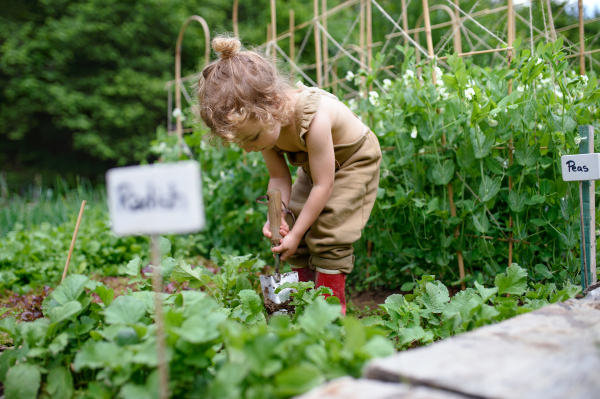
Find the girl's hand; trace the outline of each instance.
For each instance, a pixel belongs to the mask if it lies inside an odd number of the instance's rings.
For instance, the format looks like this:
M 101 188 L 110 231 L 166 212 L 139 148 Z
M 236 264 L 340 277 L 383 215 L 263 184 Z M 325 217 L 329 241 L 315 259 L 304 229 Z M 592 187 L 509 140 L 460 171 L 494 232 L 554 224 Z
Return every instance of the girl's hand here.
M 300 242 L 300 238 L 297 238 L 295 234 L 286 234 L 280 241 L 280 245 L 271 248 L 273 253 L 280 253 L 280 259 L 282 262 L 286 260 L 295 253 Z
M 284 237 L 288 235 L 290 230 L 289 226 L 285 220 L 285 215 L 286 214 L 282 213 L 282 219 L 280 227 L 280 235 Z M 262 229 L 264 236 L 270 239 L 272 236 L 270 229 L 270 223 L 268 219 Z

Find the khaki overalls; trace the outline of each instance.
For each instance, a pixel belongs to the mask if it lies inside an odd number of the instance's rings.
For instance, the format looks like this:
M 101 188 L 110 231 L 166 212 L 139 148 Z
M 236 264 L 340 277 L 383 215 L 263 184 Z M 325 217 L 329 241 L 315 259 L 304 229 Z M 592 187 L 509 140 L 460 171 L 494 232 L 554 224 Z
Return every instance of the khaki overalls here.
M 334 145 L 336 168 L 332 193 L 323 210 L 301 240 L 296 253 L 287 260 L 295 268 L 311 267 L 309 268 L 327 274 L 350 273 L 354 266 L 353 243 L 359 239 L 373 208 L 377 193 L 379 181 L 379 168 L 381 160 L 381 150 L 377 137 L 366 125 L 362 135 L 355 143 Z M 298 217 L 311 191 L 313 182 L 309 165 L 307 152 L 286 152 L 276 147 L 273 149 L 280 154 L 286 153 L 289 163 L 298 167 L 296 182 L 293 184 L 289 208 Z M 296 128 L 300 143 L 306 148 L 304 136 L 308 130 L 319 105 L 322 95 L 335 96 L 316 88 L 308 88 L 300 84 L 301 92 L 295 107 Z

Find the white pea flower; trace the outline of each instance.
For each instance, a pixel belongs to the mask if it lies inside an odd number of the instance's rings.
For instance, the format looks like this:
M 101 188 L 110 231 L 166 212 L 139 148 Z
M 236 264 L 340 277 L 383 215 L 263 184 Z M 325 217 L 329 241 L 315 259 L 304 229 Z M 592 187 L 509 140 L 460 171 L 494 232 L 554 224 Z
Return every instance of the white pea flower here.
M 475 86 L 475 81 L 473 79 L 469 79 L 469 85 L 471 86 Z
M 383 82 L 383 88 L 386 90 L 390 90 L 392 86 L 392 81 L 389 79 L 384 79 Z
M 417 136 L 418 132 L 416 126 L 413 126 L 411 133 L 411 136 L 414 140 Z
M 473 88 L 469 88 L 465 90 L 465 96 L 468 101 L 471 101 L 475 95 L 475 92 Z
M 600 229 L 598 229 L 595 231 L 596 235 L 596 236 L 600 236 Z
M 541 80 L 543 83 L 543 73 L 540 73 L 537 77 L 537 79 Z
M 172 113 L 172 116 L 175 118 L 180 117 L 183 122 L 184 120 L 185 122 L 186 118 L 181 109 L 177 108 L 175 108 Z
M 576 74 L 577 73 L 573 70 L 571 70 L 571 76 L 575 76 Z
M 251 207 L 247 209 L 244 213 L 248 216 L 252 216 L 254 213 L 254 208 Z
M 442 69 L 437 66 L 435 68 L 435 72 L 437 77 L 441 77 L 443 74 L 443 73 Z
M 369 94 L 369 102 L 374 106 L 379 106 L 379 94 L 375 91 L 370 91 Z
M 492 127 L 494 127 L 498 125 L 498 121 L 493 119 L 489 119 L 488 122 L 488 124 Z
M 522 92 L 524 92 L 525 88 L 523 85 L 518 85 L 517 90 L 517 91 Z
M 582 86 L 585 87 L 586 87 L 588 83 L 589 78 L 588 77 L 587 75 L 583 75 L 581 76 Z
M 346 78 L 347 81 L 351 81 L 353 80 L 355 76 L 353 72 L 351 71 L 347 71 Z
M 407 70 L 404 75 L 409 77 L 413 77 L 415 76 L 413 71 L 411 70 Z
M 350 109 L 354 111 L 355 109 L 356 111 L 357 107 L 356 100 L 354 99 L 350 99 L 348 103 Z
M 574 143 L 577 145 L 578 145 L 582 142 L 580 141 L 587 139 L 587 135 L 586 137 L 580 137 L 578 133 L 577 135 L 574 139 Z
M 361 91 L 359 91 L 358 94 L 360 98 L 363 98 L 364 97 L 364 93 Z
M 540 58 L 537 58 L 536 65 L 538 65 L 544 61 Z
M 543 128 L 542 124 L 538 123 L 536 127 L 537 127 L 537 130 L 542 130 Z

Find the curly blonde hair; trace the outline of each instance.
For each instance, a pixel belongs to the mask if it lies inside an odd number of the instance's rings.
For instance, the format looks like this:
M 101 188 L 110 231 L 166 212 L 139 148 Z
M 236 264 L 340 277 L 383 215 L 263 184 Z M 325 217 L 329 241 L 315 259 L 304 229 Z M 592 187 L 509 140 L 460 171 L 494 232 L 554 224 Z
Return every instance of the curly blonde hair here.
M 202 119 L 213 135 L 219 137 L 226 143 L 236 142 L 236 127 L 254 119 L 271 131 L 277 122 L 284 126 L 291 121 L 293 106 L 286 93 L 291 87 L 287 80 L 280 74 L 275 64 L 268 58 L 254 51 L 240 51 L 242 47 L 241 42 L 233 37 L 221 35 L 213 39 L 211 44 L 214 51 L 219 55 L 219 59 L 212 62 L 203 69 L 198 85 L 198 98 L 199 102 L 195 113 Z

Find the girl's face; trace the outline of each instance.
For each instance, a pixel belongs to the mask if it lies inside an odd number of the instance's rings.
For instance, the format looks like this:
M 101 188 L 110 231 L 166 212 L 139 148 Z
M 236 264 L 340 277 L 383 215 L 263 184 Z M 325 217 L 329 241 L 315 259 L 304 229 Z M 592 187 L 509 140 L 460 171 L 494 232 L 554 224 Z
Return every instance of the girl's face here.
M 264 125 L 260 124 L 258 121 L 252 120 L 241 126 L 237 136 L 240 141 L 239 145 L 245 152 L 260 152 L 274 147 L 279 137 L 281 128 L 279 122 L 275 125 L 272 131 L 267 131 Z

